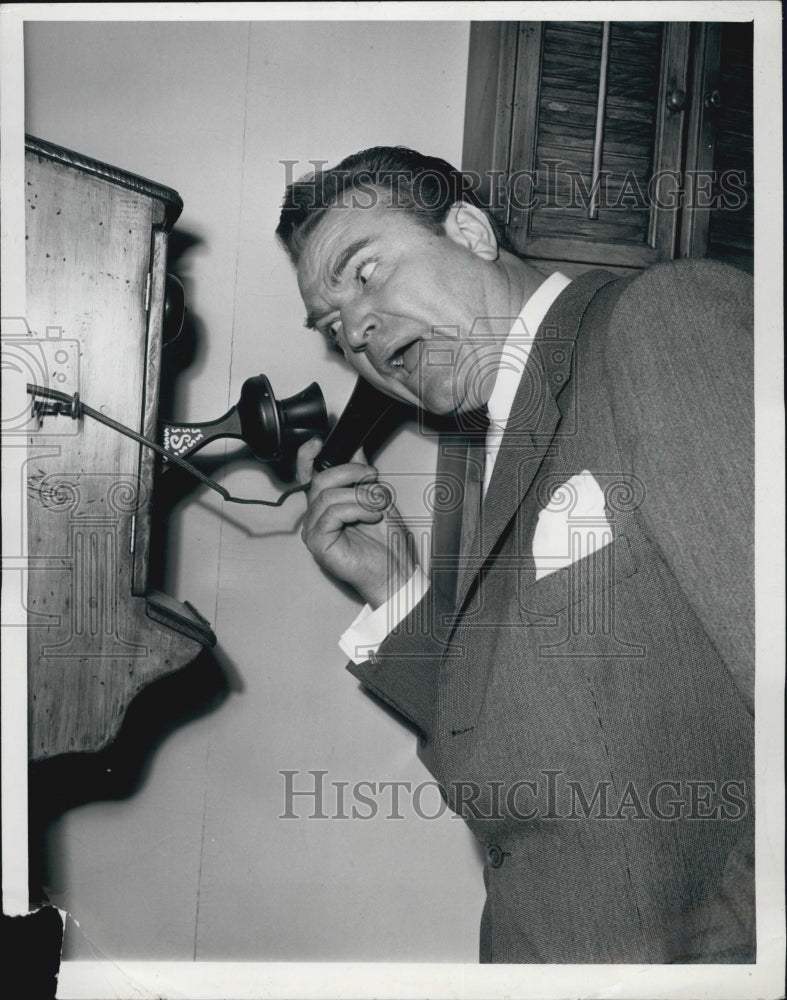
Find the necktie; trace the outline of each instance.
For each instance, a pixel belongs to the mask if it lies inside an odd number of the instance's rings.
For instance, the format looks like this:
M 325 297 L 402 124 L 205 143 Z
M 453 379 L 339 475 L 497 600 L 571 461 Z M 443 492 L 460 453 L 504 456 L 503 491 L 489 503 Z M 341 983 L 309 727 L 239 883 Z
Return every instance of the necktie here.
M 486 443 L 489 426 L 488 419 L 485 413 L 478 413 L 478 424 L 469 435 L 469 441 L 465 474 L 460 553 L 462 560 L 472 554 L 477 545 L 474 541 L 481 538 L 480 525 L 482 514 L 484 491 L 484 479 Z

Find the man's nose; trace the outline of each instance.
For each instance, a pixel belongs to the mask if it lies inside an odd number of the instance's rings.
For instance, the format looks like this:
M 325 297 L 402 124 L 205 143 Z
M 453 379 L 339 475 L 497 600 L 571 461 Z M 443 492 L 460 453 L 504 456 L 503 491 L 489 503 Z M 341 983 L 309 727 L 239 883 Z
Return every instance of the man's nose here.
M 373 336 L 380 331 L 381 325 L 379 317 L 369 310 L 356 312 L 350 309 L 349 314 L 342 320 L 346 339 L 351 350 L 357 352 L 366 350 Z

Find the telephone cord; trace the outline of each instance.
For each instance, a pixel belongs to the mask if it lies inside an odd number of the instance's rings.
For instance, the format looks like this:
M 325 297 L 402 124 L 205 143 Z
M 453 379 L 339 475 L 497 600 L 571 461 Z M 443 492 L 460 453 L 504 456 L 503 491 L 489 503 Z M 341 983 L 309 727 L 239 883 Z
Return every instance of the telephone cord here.
M 147 438 L 125 425 L 90 407 L 81 400 L 77 391 L 72 395 L 50 388 L 28 383 L 27 392 L 34 397 L 33 408 L 36 413 L 35 397 L 54 401 L 55 406 L 45 415 L 62 415 L 77 419 L 87 416 L 151 449 L 162 456 L 169 462 L 183 469 L 207 486 L 220 494 L 225 501 L 240 504 L 279 507 L 292 495 L 308 491 L 311 483 L 302 484 L 284 491 L 275 501 L 236 497 L 231 495 L 227 489 L 205 475 L 188 461 L 167 451 L 163 446 Z

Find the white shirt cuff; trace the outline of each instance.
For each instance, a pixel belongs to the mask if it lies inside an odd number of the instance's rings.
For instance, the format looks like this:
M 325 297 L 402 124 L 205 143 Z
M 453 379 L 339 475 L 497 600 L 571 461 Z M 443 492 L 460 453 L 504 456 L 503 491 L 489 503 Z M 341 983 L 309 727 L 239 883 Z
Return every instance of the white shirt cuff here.
M 419 565 L 409 580 L 386 602 L 374 610 L 367 604 L 339 639 L 339 647 L 352 662 L 359 664 L 373 657 L 386 637 L 416 606 L 426 593 L 429 587 L 428 578 Z

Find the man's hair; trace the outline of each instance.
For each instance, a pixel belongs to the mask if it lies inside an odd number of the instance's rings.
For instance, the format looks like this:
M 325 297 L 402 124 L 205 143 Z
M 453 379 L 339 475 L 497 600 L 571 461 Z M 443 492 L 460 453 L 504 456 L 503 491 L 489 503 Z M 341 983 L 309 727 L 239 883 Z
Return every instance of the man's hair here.
M 305 242 L 328 210 L 337 205 L 371 207 L 378 202 L 382 190 L 386 205 L 404 210 L 430 231 L 442 234 L 444 221 L 452 205 L 462 200 L 483 208 L 469 185 L 469 179 L 445 160 L 424 155 L 406 147 L 377 146 L 351 155 L 332 168 L 313 172 L 288 185 L 283 202 L 276 236 L 296 267 Z

